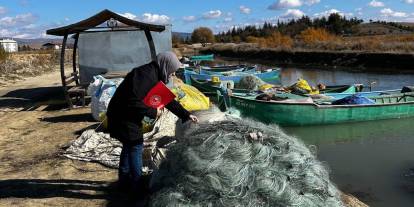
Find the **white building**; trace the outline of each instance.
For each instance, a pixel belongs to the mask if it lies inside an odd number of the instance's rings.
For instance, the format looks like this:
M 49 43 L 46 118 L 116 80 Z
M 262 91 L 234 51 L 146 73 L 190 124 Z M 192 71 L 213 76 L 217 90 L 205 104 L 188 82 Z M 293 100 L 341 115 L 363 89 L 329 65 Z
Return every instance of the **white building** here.
M 11 39 L 0 39 L 0 46 L 4 48 L 3 49 L 7 52 L 17 52 L 18 50 L 18 45 L 16 41 Z

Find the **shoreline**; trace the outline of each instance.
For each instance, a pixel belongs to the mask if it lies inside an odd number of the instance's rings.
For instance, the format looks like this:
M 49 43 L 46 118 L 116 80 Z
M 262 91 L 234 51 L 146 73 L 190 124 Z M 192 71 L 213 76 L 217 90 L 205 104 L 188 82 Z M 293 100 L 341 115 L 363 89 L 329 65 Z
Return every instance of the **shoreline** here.
M 282 66 L 290 66 L 305 67 L 323 69 L 336 69 L 361 72 L 408 73 L 414 73 L 414 54 L 388 53 L 358 52 L 342 52 L 320 51 L 289 51 L 264 48 L 255 48 L 253 47 L 247 48 L 242 45 L 238 45 L 231 47 L 219 47 L 223 45 L 211 45 L 213 46 L 198 49 L 200 54 L 208 54 L 212 53 L 222 58 L 238 60 L 242 59 L 249 62 L 257 62 L 267 64 L 276 64 Z

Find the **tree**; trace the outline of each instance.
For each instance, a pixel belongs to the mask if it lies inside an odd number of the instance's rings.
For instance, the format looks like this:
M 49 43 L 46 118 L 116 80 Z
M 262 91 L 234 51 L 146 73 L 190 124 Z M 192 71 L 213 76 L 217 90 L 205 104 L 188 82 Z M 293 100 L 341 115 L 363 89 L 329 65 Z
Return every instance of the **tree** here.
M 191 39 L 193 43 L 213 43 L 215 42 L 215 38 L 213 33 L 212 30 L 206 27 L 199 27 L 194 30 L 191 36 Z
M 172 44 L 176 46 L 184 42 L 183 38 L 182 38 L 177 34 L 173 34 L 172 37 Z

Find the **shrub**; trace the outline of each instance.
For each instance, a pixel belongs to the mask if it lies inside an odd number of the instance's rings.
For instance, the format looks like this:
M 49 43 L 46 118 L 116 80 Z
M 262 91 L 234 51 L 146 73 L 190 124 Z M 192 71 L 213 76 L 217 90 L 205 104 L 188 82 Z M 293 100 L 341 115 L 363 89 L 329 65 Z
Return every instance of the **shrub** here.
M 312 44 L 320 42 L 334 41 L 338 39 L 339 38 L 335 35 L 330 33 L 325 29 L 321 28 L 308 28 L 300 33 L 299 38 L 300 39 L 304 42 L 308 44 Z
M 4 49 L 1 45 L 0 48 L 0 63 L 4 62 L 8 57 L 9 55 Z
M 290 36 L 284 35 L 279 32 L 275 32 L 270 35 L 270 36 L 263 38 L 258 38 L 250 36 L 246 39 L 248 43 L 257 43 L 260 47 L 275 48 L 283 48 L 288 49 L 292 48 L 293 42 L 292 38 Z

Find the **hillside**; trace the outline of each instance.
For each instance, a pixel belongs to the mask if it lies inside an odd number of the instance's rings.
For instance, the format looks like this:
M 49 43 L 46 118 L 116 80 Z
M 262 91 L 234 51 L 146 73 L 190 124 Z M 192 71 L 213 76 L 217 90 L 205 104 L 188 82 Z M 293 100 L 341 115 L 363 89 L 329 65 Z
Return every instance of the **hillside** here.
M 19 45 L 27 45 L 31 47 L 31 48 L 40 49 L 43 44 L 48 43 L 61 44 L 62 42 L 61 38 L 44 38 L 30 39 L 12 38 L 17 41 Z M 178 35 L 180 38 L 185 39 L 189 38 L 191 37 L 191 33 L 176 32 L 172 32 L 172 35 Z M 68 38 L 68 44 L 71 45 L 75 42 L 74 41 L 72 38 Z
M 414 32 L 394 26 L 387 24 L 378 23 L 374 22 L 376 23 L 365 23 L 355 26 L 354 31 L 354 35 L 358 36 L 367 35 L 384 35 L 393 34 L 397 35 L 404 34 L 414 34 Z M 412 26 L 414 30 L 414 23 L 397 23 L 404 26 Z

